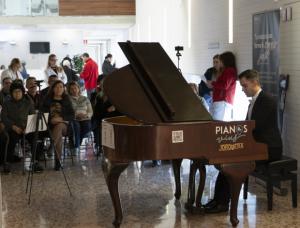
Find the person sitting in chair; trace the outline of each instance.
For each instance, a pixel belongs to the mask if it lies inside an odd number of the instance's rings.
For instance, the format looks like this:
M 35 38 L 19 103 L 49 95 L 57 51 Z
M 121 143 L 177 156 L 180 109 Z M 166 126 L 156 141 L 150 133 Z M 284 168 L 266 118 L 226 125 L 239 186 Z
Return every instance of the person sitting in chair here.
M 248 97 L 252 97 L 252 100 L 250 102 L 246 120 L 255 120 L 255 128 L 252 133 L 254 138 L 257 142 L 264 143 L 268 146 L 268 161 L 263 161 L 264 163 L 272 161 L 280 160 L 282 155 L 282 142 L 280 133 L 277 124 L 277 106 L 276 101 L 273 97 L 262 90 L 259 80 L 259 73 L 254 70 L 246 70 L 239 75 L 239 80 L 241 85 L 244 92 Z M 229 185 L 225 176 L 220 172 L 217 178 L 215 186 L 215 190 L 214 199 L 204 206 L 207 213 L 215 213 L 227 211 L 229 207 L 230 196 L 230 192 Z M 262 163 L 262 161 L 260 161 L 256 163 Z
M 75 112 L 75 119 L 73 122 L 74 131 L 75 137 L 75 147 L 78 151 L 84 137 L 88 134 L 87 133 L 91 131 L 91 118 L 93 114 L 93 111 L 90 100 L 86 97 L 81 95 L 80 92 L 80 88 L 78 84 L 78 83 L 73 81 L 69 84 L 68 89 L 68 94 L 70 95 L 73 108 Z
M 56 80 L 53 84 L 50 89 L 47 97 L 44 102 L 42 109 L 45 112 L 49 113 L 49 123 L 50 129 L 54 143 L 55 151 L 55 170 L 60 170 L 61 166 L 60 160 L 62 152 L 62 140 L 63 136 L 67 136 L 69 123 L 74 120 L 75 115 L 70 98 L 65 91 L 64 84 L 61 80 Z
M 25 96 L 25 89 L 21 80 L 16 80 L 11 84 L 10 89 L 11 99 L 3 103 L 3 107 L 1 113 L 1 118 L 4 124 L 6 130 L 9 136 L 9 141 L 6 159 L 4 169 L 5 172 L 10 172 L 10 168 L 9 163 L 18 160 L 18 157 L 14 157 L 14 150 L 15 146 L 25 133 L 28 115 L 35 113 L 34 107 L 32 103 L 29 98 Z M 33 167 L 36 172 L 42 171 L 42 167 L 39 166 L 37 162 L 35 162 Z M 33 138 L 33 134 L 29 134 L 25 136 L 26 138 L 32 146 Z M 31 148 L 33 149 L 33 145 Z

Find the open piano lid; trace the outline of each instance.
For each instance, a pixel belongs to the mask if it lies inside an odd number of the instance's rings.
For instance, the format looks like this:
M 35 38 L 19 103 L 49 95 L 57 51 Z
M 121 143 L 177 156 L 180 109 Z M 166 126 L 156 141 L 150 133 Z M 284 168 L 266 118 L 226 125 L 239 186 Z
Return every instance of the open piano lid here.
M 211 116 L 202 104 L 200 100 L 192 90 L 190 86 L 185 80 L 172 61 L 159 43 L 139 43 L 127 41 L 119 43 L 130 64 L 115 71 L 105 78 L 103 86 L 105 93 L 110 101 L 121 113 L 139 121 L 147 123 L 174 122 L 197 121 L 203 121 L 212 120 Z

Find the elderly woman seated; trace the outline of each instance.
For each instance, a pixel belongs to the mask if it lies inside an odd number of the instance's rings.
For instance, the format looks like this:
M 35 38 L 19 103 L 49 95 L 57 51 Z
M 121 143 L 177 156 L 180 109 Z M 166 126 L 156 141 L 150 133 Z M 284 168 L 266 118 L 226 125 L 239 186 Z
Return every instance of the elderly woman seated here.
M 14 156 L 14 148 L 18 141 L 22 138 L 25 133 L 28 115 L 35 113 L 34 107 L 31 101 L 25 96 L 24 97 L 25 91 L 22 81 L 16 80 L 11 84 L 10 89 L 11 99 L 4 102 L 1 113 L 1 119 L 5 127 L 5 129 L 9 136 L 9 141 L 6 159 L 5 158 L 5 163 L 4 172 L 10 172 L 10 168 L 9 163 L 18 160 L 18 158 Z M 33 138 L 33 134 L 29 134 L 25 136 L 32 146 Z M 36 161 L 34 164 L 34 171 L 43 171 Z M 33 149 L 33 146 L 30 147 Z
M 71 98 L 72 105 L 75 112 L 75 119 L 73 122 L 74 131 L 75 137 L 75 148 L 79 148 L 81 144 L 83 139 L 87 134 L 87 133 L 91 131 L 91 118 L 93 114 L 93 110 L 90 102 L 88 98 L 80 94 L 80 88 L 77 82 L 71 82 L 68 87 L 68 92 Z

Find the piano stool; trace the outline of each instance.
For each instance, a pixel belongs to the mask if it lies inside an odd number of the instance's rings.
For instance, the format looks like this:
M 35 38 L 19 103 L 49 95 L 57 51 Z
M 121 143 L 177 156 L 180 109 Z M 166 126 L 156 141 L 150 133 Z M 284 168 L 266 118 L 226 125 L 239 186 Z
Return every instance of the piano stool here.
M 268 210 L 272 210 L 273 204 L 273 186 L 274 186 L 282 181 L 290 180 L 291 182 L 292 200 L 292 204 L 295 209 L 297 206 L 297 173 L 294 171 L 297 171 L 297 160 L 291 157 L 283 156 L 281 160 L 276 161 L 263 164 L 257 164 L 255 171 L 250 175 L 266 182 L 267 188 L 267 192 Z M 247 198 L 248 188 L 249 177 L 247 177 L 244 183 L 244 192 L 243 197 L 246 201 Z

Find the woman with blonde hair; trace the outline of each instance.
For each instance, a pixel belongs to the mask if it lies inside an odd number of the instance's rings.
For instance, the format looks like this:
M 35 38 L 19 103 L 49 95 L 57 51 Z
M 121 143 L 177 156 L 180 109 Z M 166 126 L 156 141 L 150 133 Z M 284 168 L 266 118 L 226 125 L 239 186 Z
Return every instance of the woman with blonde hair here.
M 47 69 L 46 67 L 45 74 L 46 76 L 45 81 L 48 81 L 48 77 L 52 75 L 57 75 L 58 79 L 62 81 L 65 85 L 67 82 L 67 77 L 62 67 L 58 65 L 57 64 L 57 58 L 55 54 L 50 54 L 48 58 Z
M 11 78 L 12 80 L 19 79 L 23 81 L 23 79 L 22 75 L 20 71 L 22 65 L 20 59 L 16 58 L 13 58 L 11 61 L 10 65 L 9 65 L 8 69 L 4 70 L 1 75 L 1 81 L 5 78 Z

